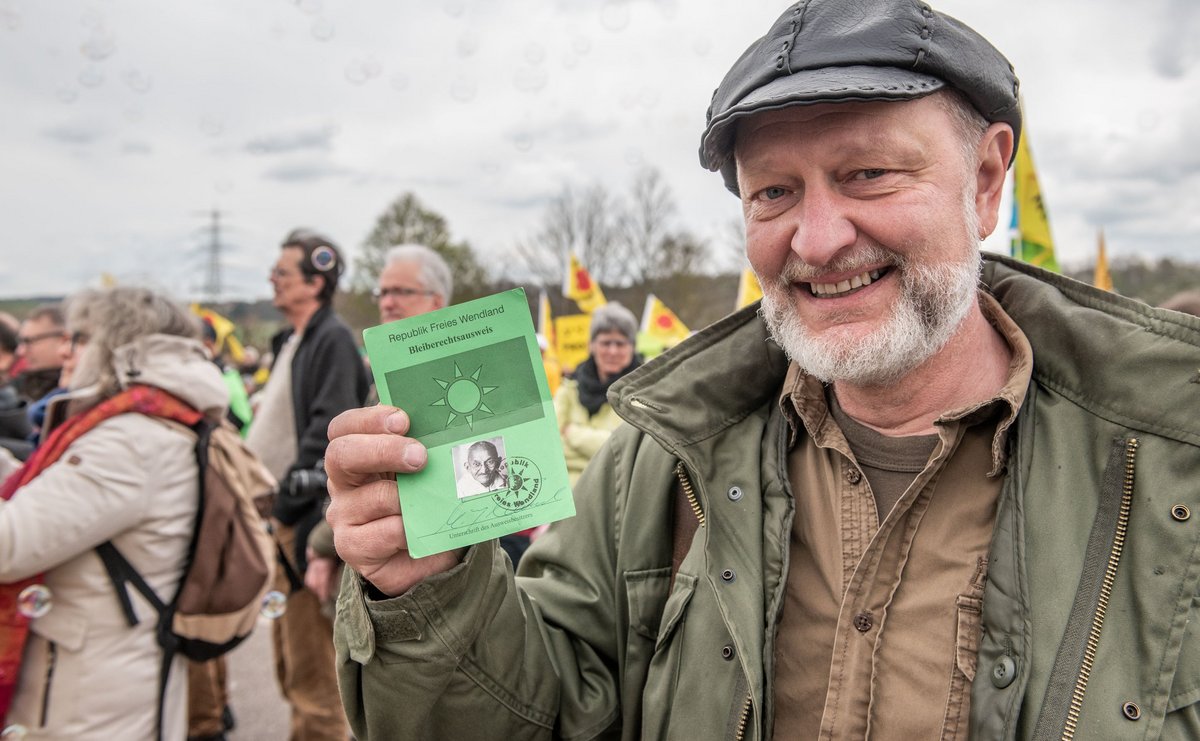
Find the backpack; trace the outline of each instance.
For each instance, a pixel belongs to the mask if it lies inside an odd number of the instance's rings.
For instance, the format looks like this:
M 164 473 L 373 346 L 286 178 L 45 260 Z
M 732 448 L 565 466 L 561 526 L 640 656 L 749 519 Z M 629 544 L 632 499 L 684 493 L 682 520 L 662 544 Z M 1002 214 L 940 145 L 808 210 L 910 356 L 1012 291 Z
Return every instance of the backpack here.
M 199 507 L 181 581 L 175 596 L 164 602 L 110 541 L 95 547 L 113 584 L 129 627 L 139 624 L 127 588 L 131 584 L 157 611 L 157 640 L 163 650 L 159 694 L 159 736 L 168 672 L 176 653 L 199 662 L 223 655 L 248 637 L 260 616 L 263 599 L 274 581 L 275 543 L 254 499 L 273 492 L 276 482 L 258 458 L 248 450 L 230 423 L 204 417 L 191 428 L 197 435 L 195 450 L 199 475 Z

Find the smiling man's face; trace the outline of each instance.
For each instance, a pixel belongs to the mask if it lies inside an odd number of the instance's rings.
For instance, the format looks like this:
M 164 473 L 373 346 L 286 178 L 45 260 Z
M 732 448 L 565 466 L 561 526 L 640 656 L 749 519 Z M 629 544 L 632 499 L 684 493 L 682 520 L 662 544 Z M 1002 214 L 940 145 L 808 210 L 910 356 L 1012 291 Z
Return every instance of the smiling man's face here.
M 974 303 L 979 264 L 980 215 L 976 208 L 975 162 L 965 161 L 961 134 L 944 105 L 929 97 L 907 102 L 846 103 L 797 106 L 753 116 L 739 127 L 736 148 L 739 183 L 747 229 L 747 254 L 764 288 L 764 314 L 773 335 L 790 357 L 819 379 L 872 385 L 891 383 L 942 348 Z

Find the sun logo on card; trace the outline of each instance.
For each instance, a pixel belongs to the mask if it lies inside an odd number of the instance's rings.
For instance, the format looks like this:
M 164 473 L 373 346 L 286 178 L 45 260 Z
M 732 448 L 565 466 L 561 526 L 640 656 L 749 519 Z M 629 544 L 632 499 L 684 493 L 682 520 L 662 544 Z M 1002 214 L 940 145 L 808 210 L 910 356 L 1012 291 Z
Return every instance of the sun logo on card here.
M 432 379 L 443 389 L 444 394 L 430 405 L 448 407 L 450 413 L 444 426 L 448 427 L 460 417 L 464 418 L 469 428 L 473 428 L 475 415 L 480 413 L 495 414 L 487 405 L 484 396 L 496 390 L 497 386 L 484 386 L 478 381 L 483 369 L 482 365 L 469 376 L 463 375 L 457 363 L 454 363 L 454 376 L 453 380 Z

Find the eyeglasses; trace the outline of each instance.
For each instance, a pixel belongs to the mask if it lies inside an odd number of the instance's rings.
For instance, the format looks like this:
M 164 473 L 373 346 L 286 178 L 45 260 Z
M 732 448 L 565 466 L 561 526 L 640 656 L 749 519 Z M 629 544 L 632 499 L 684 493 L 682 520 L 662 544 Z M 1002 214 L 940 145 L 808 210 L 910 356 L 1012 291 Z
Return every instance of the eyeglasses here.
M 71 351 L 74 352 L 78 349 L 78 347 L 87 343 L 90 337 L 86 332 L 73 332 L 70 338 L 71 347 Z
M 615 339 L 596 340 L 597 346 L 603 349 L 623 349 L 630 346 L 632 343 L 627 340 Z
M 18 346 L 29 346 L 40 341 L 53 338 L 62 339 L 66 336 L 64 331 L 50 331 L 27 337 L 18 337 Z
M 470 460 L 467 465 L 470 470 L 475 471 L 485 468 L 490 469 L 494 469 L 500 460 L 497 458 L 489 458 L 481 461 L 479 460 Z
M 403 287 L 396 287 L 378 288 L 372 289 L 371 294 L 373 298 L 377 301 L 385 297 L 394 297 L 400 299 L 408 299 L 420 295 L 431 296 L 435 294 L 435 291 Z

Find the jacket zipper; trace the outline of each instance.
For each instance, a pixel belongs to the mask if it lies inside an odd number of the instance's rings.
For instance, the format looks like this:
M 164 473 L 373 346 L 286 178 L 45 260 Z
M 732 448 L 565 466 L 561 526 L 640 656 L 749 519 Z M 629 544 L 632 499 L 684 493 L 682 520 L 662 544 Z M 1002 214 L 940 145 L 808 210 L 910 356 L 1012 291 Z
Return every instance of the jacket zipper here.
M 704 526 L 705 522 L 705 515 L 689 479 L 682 461 L 677 461 L 675 468 L 675 473 L 689 505 L 696 517 L 700 526 Z
M 48 716 L 53 677 L 55 672 L 57 656 L 57 647 L 55 642 L 48 642 L 48 658 L 46 675 L 42 703 L 40 727 L 45 728 L 48 724 Z
M 1065 741 L 1071 741 L 1074 737 L 1079 721 L 1084 698 L 1096 656 L 1100 635 L 1104 622 L 1127 532 L 1131 508 L 1134 482 L 1135 460 L 1138 444 L 1138 438 L 1132 438 L 1126 441 L 1124 478 L 1115 534 L 1102 581 L 1100 594 L 1087 638 L 1084 656 L 1072 693 L 1065 726 L 1061 738 Z
M 752 707 L 752 696 L 748 695 L 747 696 L 741 712 L 736 730 L 735 741 L 743 741 L 745 734 Z

